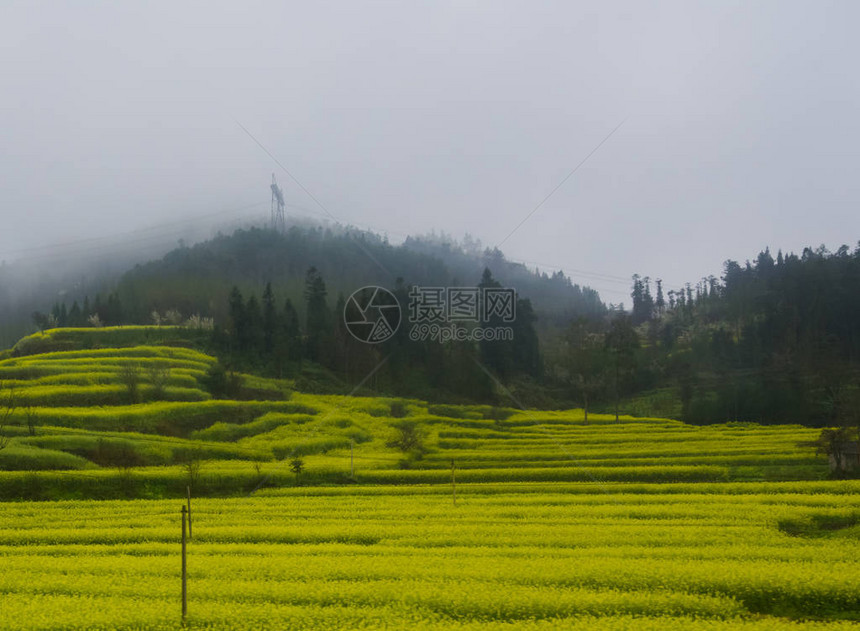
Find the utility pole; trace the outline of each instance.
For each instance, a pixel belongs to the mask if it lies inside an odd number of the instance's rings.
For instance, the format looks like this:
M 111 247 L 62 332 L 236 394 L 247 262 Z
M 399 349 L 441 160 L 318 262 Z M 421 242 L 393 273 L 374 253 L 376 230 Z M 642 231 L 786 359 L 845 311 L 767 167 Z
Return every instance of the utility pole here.
M 191 495 L 190 486 L 187 486 L 187 502 L 188 524 L 188 535 L 189 539 L 193 538 L 192 531 L 191 501 Z
M 182 537 L 181 550 L 182 562 L 181 567 L 182 595 L 182 619 L 184 624 L 187 613 L 187 576 L 186 553 L 186 506 L 182 505 Z

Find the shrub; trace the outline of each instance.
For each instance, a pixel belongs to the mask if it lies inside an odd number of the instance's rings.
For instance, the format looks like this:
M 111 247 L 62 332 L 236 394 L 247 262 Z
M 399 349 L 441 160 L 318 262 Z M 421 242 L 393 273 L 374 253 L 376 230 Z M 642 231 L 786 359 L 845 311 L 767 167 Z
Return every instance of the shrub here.
M 236 398 L 242 387 L 242 376 L 232 371 L 228 372 L 220 362 L 217 362 L 210 366 L 205 375 L 201 381 L 203 386 L 209 391 L 213 398 L 228 399 Z
M 296 483 L 298 484 L 300 474 L 301 474 L 305 467 L 304 461 L 299 455 L 295 455 L 291 460 L 289 466 L 290 470 L 295 474 L 296 478 Z
M 493 406 L 491 406 L 483 411 L 483 418 L 488 420 L 501 421 L 505 420 L 514 414 L 515 410 Z
M 100 466 L 107 467 L 114 467 L 124 470 L 138 466 L 142 466 L 146 464 L 144 457 L 136 451 L 132 445 L 124 441 L 109 441 L 102 438 L 98 439 L 96 448 L 88 458 Z
M 394 437 L 386 443 L 386 446 L 397 449 L 405 453 L 410 452 L 424 452 L 424 431 L 420 424 L 414 420 L 401 420 L 393 425 L 395 432 Z
M 432 415 L 450 418 L 455 418 L 462 419 L 469 418 L 468 411 L 462 407 L 458 406 L 443 404 L 428 405 L 428 413 Z
M 402 418 L 408 415 L 409 411 L 405 403 L 399 400 L 391 401 L 390 408 L 390 416 L 393 418 Z

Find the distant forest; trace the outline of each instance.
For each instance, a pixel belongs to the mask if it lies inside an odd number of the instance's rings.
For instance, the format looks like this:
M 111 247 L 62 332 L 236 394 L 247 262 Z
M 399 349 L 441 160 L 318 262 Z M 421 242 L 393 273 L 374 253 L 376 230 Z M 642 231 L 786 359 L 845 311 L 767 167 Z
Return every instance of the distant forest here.
M 692 422 L 711 422 L 719 420 L 750 420 L 768 423 L 785 422 L 828 424 L 844 422 L 857 425 L 860 420 L 860 370 L 860 243 L 852 252 L 846 245 L 831 253 L 825 247 L 804 249 L 801 255 L 778 253 L 775 259 L 768 249 L 743 265 L 727 260 L 722 279 L 710 278 L 665 293 L 658 280 L 654 293 L 648 279 L 633 276 L 631 322 L 637 329 L 641 342 L 630 387 L 634 392 L 651 387 L 675 387 L 681 417 Z
M 432 237 L 412 238 L 396 247 L 374 234 L 356 230 L 294 227 L 282 234 L 262 229 L 241 230 L 191 247 L 180 247 L 163 258 L 129 270 L 106 295 L 59 303 L 32 316 L 39 328 L 193 320 L 194 326 L 212 325 L 210 346 L 227 370 L 254 371 L 293 378 L 306 390 L 347 392 L 360 383 L 367 390 L 430 399 L 544 407 L 581 407 L 595 411 L 671 416 L 695 423 L 738 421 L 821 425 L 858 421 L 860 382 L 860 248 L 805 249 L 801 255 L 764 252 L 745 264 L 727 261 L 722 278 L 709 277 L 683 287 L 666 288 L 661 281 L 633 275 L 630 311 L 604 305 L 595 291 L 578 285 L 560 272 L 548 275 L 510 261 L 498 250 L 482 250 L 474 242 Z M 502 342 L 413 342 L 405 324 L 390 341 L 373 347 L 354 340 L 345 329 L 342 316 L 345 297 L 364 285 L 378 285 L 392 290 L 405 310 L 410 286 L 502 286 L 516 289 L 518 296 L 514 340 Z

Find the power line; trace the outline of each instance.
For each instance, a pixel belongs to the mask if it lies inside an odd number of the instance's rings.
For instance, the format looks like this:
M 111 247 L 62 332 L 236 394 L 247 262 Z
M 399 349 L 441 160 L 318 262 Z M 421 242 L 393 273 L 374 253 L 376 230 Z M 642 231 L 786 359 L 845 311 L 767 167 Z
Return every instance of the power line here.
M 299 181 L 247 128 L 245 128 L 237 119 L 236 124 L 273 160 L 308 197 L 315 202 L 317 206 L 336 222 L 340 222 L 318 198 Z M 355 241 L 355 245 L 378 267 L 389 276 L 393 278 L 394 276 L 361 242 Z
M 93 260 L 120 250 L 125 253 L 145 251 L 158 241 L 172 235 L 181 234 L 182 230 L 175 229 L 209 218 L 241 213 L 247 210 L 265 205 L 267 202 L 262 201 L 228 209 L 199 215 L 176 221 L 161 223 L 116 234 L 25 248 L 6 252 L 9 255 L 48 251 L 38 259 L 50 261 L 83 255 L 87 255 Z M 629 286 L 630 280 L 616 275 L 531 260 L 506 257 L 506 260 L 527 265 L 536 265 L 565 272 L 568 276 L 585 278 L 595 284 L 608 283 Z M 356 223 L 344 224 L 338 221 L 337 224 L 346 227 L 352 226 L 379 233 L 388 233 L 407 238 L 408 234 L 381 228 L 373 225 Z M 332 217 L 317 210 L 299 204 L 287 203 L 286 206 L 318 216 Z M 627 295 L 627 291 L 621 291 L 604 287 L 599 290 L 604 293 Z M 122 239 L 134 235 L 142 235 L 138 238 Z
M 601 142 L 597 145 L 555 186 L 532 210 L 528 215 L 524 218 L 500 241 L 494 246 L 497 248 L 503 244 L 549 200 L 601 147 L 607 142 L 626 121 L 624 118 L 611 132 L 605 136 Z
M 628 279 L 618 276 L 582 270 L 565 266 L 527 260 L 511 258 L 506 258 L 511 261 L 526 264 L 534 265 L 562 271 L 572 278 L 576 276 L 589 278 L 597 282 L 606 282 L 624 285 L 630 287 L 632 283 L 632 277 Z M 685 284 L 678 284 L 670 282 L 658 277 L 652 277 L 656 279 L 659 278 L 665 287 L 681 287 Z M 618 290 L 610 290 L 606 290 L 613 293 L 625 293 Z

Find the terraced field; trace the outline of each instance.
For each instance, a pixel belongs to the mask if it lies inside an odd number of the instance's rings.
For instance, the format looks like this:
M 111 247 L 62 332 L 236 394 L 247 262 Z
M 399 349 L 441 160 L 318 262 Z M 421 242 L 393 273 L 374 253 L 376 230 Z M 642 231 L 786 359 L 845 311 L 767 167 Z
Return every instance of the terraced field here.
M 252 629 L 558 629 L 831 629 L 860 627 L 860 482 L 827 480 L 827 462 L 808 446 L 819 430 L 796 426 L 764 427 L 746 423 L 695 427 L 671 420 L 591 415 L 587 424 L 580 411 L 540 412 L 478 406 L 455 406 L 400 399 L 310 395 L 294 391 L 293 383 L 245 376 L 247 400 L 214 399 L 205 384 L 214 358 L 182 346 L 180 332 L 162 326 L 101 331 L 56 331 L 24 340 L 0 364 L 0 413 L 6 445 L 0 452 L 0 497 L 7 500 L 0 515 L 0 629 L 179 629 L 180 499 L 192 487 L 194 538 L 189 542 L 189 627 Z M 138 376 L 135 403 L 125 382 L 132 368 Z M 304 470 L 297 474 L 291 465 L 299 458 Z
M 4 429 L 12 443 L 0 453 L 0 469 L 29 474 L 0 474 L 8 481 L 0 495 L 7 498 L 62 497 L 81 480 L 99 479 L 100 497 L 170 495 L 182 486 L 181 467 L 191 456 L 206 462 L 197 491 L 201 494 L 223 494 L 226 490 L 241 491 L 260 483 L 280 485 L 295 482 L 284 461 L 298 455 L 305 459 L 304 483 L 440 483 L 449 481 L 452 459 L 460 482 L 571 481 L 613 481 L 650 482 L 821 479 L 827 475 L 826 462 L 807 445 L 817 437 L 817 430 L 800 427 L 764 427 L 742 424 L 695 427 L 671 420 L 623 417 L 618 424 L 608 416 L 591 415 L 586 424 L 580 411 L 540 412 L 473 406 L 432 405 L 422 401 L 310 395 L 292 391 L 292 383 L 245 376 L 253 395 L 264 393 L 266 400 L 214 400 L 203 384 L 215 358 L 187 348 L 158 345 L 137 345 L 28 353 L 62 345 L 93 346 L 99 340 L 135 342 L 161 334 L 175 343 L 175 333 L 168 327 L 129 327 L 95 334 L 92 330 L 61 330 L 24 339 L 15 349 L 20 356 L 0 360 L 1 393 L 14 393 L 15 407 Z M 421 448 L 402 452 L 390 445 L 399 424 L 410 423 L 421 436 Z M 119 473 L 110 455 L 132 453 L 135 467 Z M 137 374 L 136 400 L 132 403 L 126 381 L 130 366 Z M 32 474 L 47 470 L 79 470 L 78 474 Z M 34 488 L 48 489 L 33 496 Z

